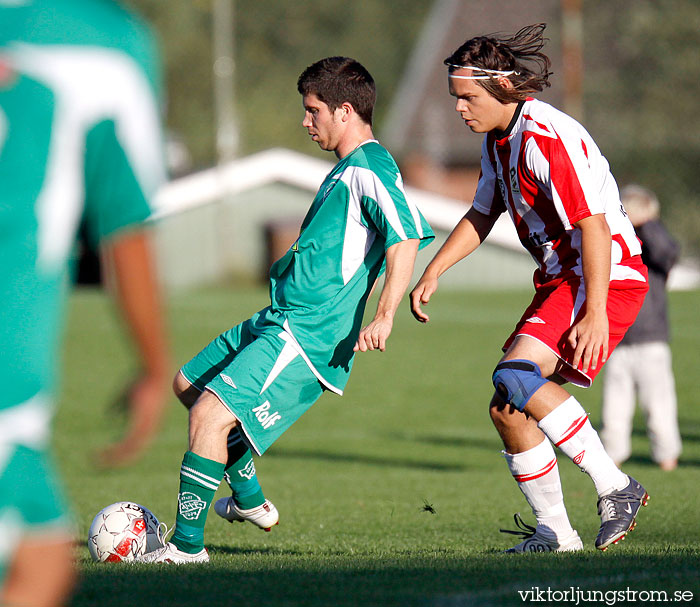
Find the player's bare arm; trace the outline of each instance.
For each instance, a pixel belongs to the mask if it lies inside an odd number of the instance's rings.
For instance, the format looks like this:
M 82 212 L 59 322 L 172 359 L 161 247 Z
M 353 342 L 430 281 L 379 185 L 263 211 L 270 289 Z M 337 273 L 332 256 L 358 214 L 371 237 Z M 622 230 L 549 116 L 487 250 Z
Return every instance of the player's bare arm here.
M 576 368 L 581 360 L 584 373 L 590 368 L 595 369 L 598 363 L 602 364 L 607 360 L 608 352 L 609 326 L 606 308 L 611 267 L 611 234 L 604 214 L 598 214 L 582 219 L 574 225 L 581 231 L 582 243 L 582 267 L 586 296 L 585 314 L 571 329 L 568 339 L 575 352 L 572 364 Z
M 376 313 L 374 319 L 365 327 L 361 331 L 353 351 L 365 351 L 378 349 L 383 352 L 386 347 L 386 342 L 392 330 L 394 316 L 410 282 L 420 241 L 416 239 L 410 239 L 394 244 L 386 250 L 386 276 L 384 286 L 380 295 Z
M 115 295 L 127 323 L 140 356 L 142 368 L 141 375 L 128 387 L 129 424 L 124 438 L 101 453 L 102 463 L 106 465 L 124 465 L 138 457 L 147 446 L 159 428 L 169 392 L 171 370 L 159 291 L 148 234 L 142 230 L 120 233 L 105 245 L 104 255 L 106 266 L 114 282 Z
M 421 305 L 427 304 L 438 286 L 438 278 L 451 267 L 470 254 L 480 245 L 490 232 L 499 215 L 485 215 L 472 207 L 455 227 L 434 258 L 426 268 L 421 278 L 410 294 L 411 309 L 414 316 L 418 321 L 424 323 L 429 321 L 429 316 L 422 310 Z

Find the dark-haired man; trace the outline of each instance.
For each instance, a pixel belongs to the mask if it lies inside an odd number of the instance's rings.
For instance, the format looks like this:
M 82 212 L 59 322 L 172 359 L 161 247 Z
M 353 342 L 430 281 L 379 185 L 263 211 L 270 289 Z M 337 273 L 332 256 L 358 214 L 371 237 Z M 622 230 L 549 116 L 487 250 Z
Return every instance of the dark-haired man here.
M 484 133 L 480 178 L 472 206 L 426 269 L 411 295 L 413 313 L 421 323 L 430 320 L 421 308 L 437 289 L 439 275 L 479 247 L 502 212 L 509 212 L 521 242 L 539 266 L 534 275 L 536 295 L 503 347 L 505 353 L 496 367 L 492 378 L 496 391 L 490 404 L 490 415 L 504 443 L 506 463 L 537 518 L 537 528 L 518 522 L 523 540 L 508 552 L 581 551 L 583 544 L 567 518 L 553 443 L 591 477 L 597 492 L 601 525 L 595 544 L 601 551 L 621 540 L 633 528 L 638 510 L 649 498 L 643 486 L 619 470 L 607 453 L 581 405 L 560 385 L 569 382 L 587 388 L 637 315 L 647 290 L 647 270 L 641 260 L 639 242 L 620 202 L 618 189 L 607 162 L 588 133 L 578 122 L 547 104 L 528 96 L 548 86 L 549 60 L 542 52 L 544 23 L 524 28 L 511 37 L 481 36 L 467 41 L 446 60 L 450 93 L 456 98 L 456 110 L 472 132 Z
M 190 407 L 189 446 L 181 467 L 176 525 L 172 540 L 161 549 L 141 557 L 144 562 L 192 563 L 209 561 L 203 538 L 203 529 L 210 504 L 224 474 L 232 489 L 232 496 L 218 500 L 214 510 L 227 521 L 247 521 L 268 530 L 279 521 L 276 508 L 264 497 L 256 477 L 250 449 L 260 455 L 316 401 L 325 389 L 342 395 L 356 351 L 384 350 L 393 325 L 393 318 L 410 280 L 417 250 L 434 238 L 430 228 L 416 207 L 405 199 L 400 173 L 391 156 L 373 137 L 371 123 L 375 94 L 373 78 L 355 59 L 331 56 L 308 67 L 297 81 L 304 108 L 303 126 L 322 149 L 334 152 L 339 160 L 322 184 L 302 224 L 298 239 L 270 271 L 271 305 L 215 339 L 178 372 L 173 386 L 182 403 Z M 365 302 L 385 264 L 386 277 L 373 321 L 361 329 Z

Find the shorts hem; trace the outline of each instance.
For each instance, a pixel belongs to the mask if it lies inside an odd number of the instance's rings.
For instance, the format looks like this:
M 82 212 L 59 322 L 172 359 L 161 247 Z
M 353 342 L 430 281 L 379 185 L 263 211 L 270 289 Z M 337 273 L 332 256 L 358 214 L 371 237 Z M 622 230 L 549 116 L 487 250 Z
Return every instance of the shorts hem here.
M 302 358 L 307 365 L 309 369 L 318 380 L 322 384 L 329 390 L 343 397 L 343 390 L 328 382 L 315 367 L 302 347 L 293 334 L 288 320 L 286 318 L 283 324 L 283 333 L 278 336 L 292 344 L 297 352 Z
M 582 388 L 589 388 L 593 382 L 592 378 L 580 370 L 574 368 L 569 362 L 562 358 L 558 351 L 553 348 L 548 344 L 539 338 L 527 333 L 518 333 L 513 337 L 525 336 L 539 342 L 552 352 L 566 367 L 566 368 L 555 373 L 558 375 L 567 381 L 567 382 Z
M 197 382 L 188 377 L 184 370 L 185 366 L 184 366 L 180 368 L 178 372 L 184 377 L 184 379 L 190 383 L 190 385 L 201 392 L 202 392 L 207 388 L 205 387 L 201 387 L 197 385 Z
M 256 455 L 261 456 L 262 452 L 256 444 L 248 430 L 247 430 L 244 422 L 241 418 L 225 400 L 222 396 L 215 391 L 209 384 L 205 389 L 213 394 L 230 412 L 238 422 L 243 440 Z

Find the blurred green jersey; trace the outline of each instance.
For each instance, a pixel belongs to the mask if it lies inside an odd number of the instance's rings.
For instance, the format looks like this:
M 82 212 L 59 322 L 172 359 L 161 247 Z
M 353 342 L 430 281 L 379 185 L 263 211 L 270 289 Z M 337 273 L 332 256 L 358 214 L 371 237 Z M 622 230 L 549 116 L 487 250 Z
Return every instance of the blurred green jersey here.
M 150 199 L 164 177 L 158 97 L 158 61 L 155 44 L 145 24 L 115 3 L 104 0 L 0 0 L 0 261 L 0 361 L 0 411 L 38 397 L 50 403 L 55 387 L 58 342 L 69 274 L 69 263 L 81 225 L 95 244 L 118 231 L 140 223 L 150 215 Z

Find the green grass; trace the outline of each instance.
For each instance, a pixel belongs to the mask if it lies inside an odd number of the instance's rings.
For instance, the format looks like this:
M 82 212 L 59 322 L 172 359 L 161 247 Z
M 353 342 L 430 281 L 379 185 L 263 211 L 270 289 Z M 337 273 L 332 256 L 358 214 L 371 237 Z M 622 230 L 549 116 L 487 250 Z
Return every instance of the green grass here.
M 403 306 L 386 352 L 359 355 L 344 398 L 327 394 L 256 463 L 264 491 L 281 511 L 281 524 L 268 534 L 250 525 L 229 525 L 212 513 L 205 529 L 211 564 L 184 568 L 93 564 L 83 543 L 77 548 L 82 577 L 72 605 L 175 605 L 324 606 L 407 606 L 522 605 L 518 590 L 579 588 L 586 591 L 649 590 L 700 592 L 697 505 L 700 482 L 700 381 L 697 371 L 700 336 L 698 292 L 672 294 L 671 311 L 675 332 L 673 344 L 684 452 L 679 470 L 664 474 L 651 463 L 641 420 L 635 421 L 634 456 L 624 469 L 643 482 L 651 495 L 650 506 L 640 513 L 638 529 L 622 544 L 603 554 L 591 548 L 599 525 L 592 482 L 563 458 L 560 467 L 569 513 L 587 548 L 583 553 L 510 556 L 498 553 L 513 541 L 497 529 L 512 526 L 512 513 L 531 514 L 499 454 L 501 445 L 486 411 L 492 389 L 490 375 L 501 345 L 531 294 L 523 293 L 440 293 L 430 305 L 431 323 L 421 327 Z M 56 449 L 75 511 L 79 538 L 85 538 L 92 518 L 104 505 L 130 499 L 148 506 L 163 522 L 173 523 L 181 454 L 186 450 L 186 414 L 174 401 L 159 439 L 138 464 L 118 471 L 94 468 L 94 451 L 119 435 L 122 419 L 111 406 L 133 369 L 133 359 L 108 300 L 95 291 L 78 291 L 71 300 L 62 403 L 56 423 Z M 265 291 L 219 289 L 173 296 L 169 305 L 176 364 L 181 364 L 218 333 L 265 305 Z M 596 423 L 600 417 L 600 385 L 575 392 Z

